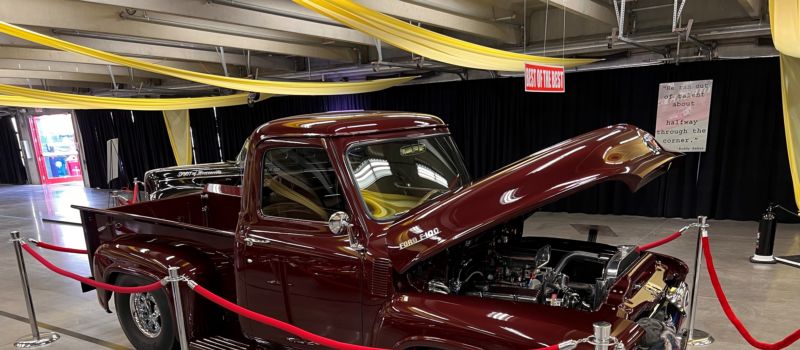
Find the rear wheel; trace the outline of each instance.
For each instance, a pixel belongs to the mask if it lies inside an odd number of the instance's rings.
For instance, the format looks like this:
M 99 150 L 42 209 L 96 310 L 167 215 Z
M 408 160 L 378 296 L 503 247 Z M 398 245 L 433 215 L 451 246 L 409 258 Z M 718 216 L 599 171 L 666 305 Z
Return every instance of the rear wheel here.
M 176 331 L 174 326 L 173 315 L 166 294 L 160 289 L 152 292 L 127 294 L 115 293 L 115 304 L 118 318 L 123 330 L 131 344 L 137 349 L 170 350 L 176 348 Z M 138 277 L 127 275 L 123 275 L 116 281 L 119 286 L 138 286 L 148 284 L 153 282 Z

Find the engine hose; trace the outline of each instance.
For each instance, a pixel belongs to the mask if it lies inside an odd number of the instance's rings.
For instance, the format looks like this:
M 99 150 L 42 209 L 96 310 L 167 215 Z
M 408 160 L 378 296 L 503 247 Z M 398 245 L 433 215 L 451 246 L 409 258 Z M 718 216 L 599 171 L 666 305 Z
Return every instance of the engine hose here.
M 568 254 L 561 259 L 558 264 L 554 270 L 554 275 L 559 275 L 569 262 L 571 260 L 576 257 L 580 256 L 590 258 L 595 258 L 595 259 L 599 258 L 599 254 L 580 251 L 575 251 Z

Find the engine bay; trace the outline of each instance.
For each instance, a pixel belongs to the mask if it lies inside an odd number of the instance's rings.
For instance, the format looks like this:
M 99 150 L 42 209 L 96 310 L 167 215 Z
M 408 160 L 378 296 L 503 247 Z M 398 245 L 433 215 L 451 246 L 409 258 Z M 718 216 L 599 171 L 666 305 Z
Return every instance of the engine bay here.
M 585 311 L 595 311 L 606 298 L 610 287 L 618 276 L 623 273 L 640 255 L 630 246 L 613 246 L 599 243 L 547 237 L 522 237 L 522 221 L 505 225 L 466 241 L 427 261 L 418 265 L 407 273 L 405 277 L 409 285 L 418 291 L 543 304 Z

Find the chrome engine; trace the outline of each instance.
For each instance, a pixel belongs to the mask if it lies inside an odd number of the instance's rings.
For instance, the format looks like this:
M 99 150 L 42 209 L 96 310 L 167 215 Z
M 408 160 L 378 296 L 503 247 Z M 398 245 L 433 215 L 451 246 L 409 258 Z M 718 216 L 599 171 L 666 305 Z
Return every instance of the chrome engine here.
M 607 295 L 607 288 L 626 267 L 638 257 L 631 246 L 615 247 L 596 243 L 539 237 L 521 237 L 515 231 L 505 228 L 493 234 L 480 236 L 450 250 L 445 262 L 433 260 L 416 268 L 407 275 L 408 281 L 416 289 L 434 293 L 463 295 L 519 302 L 528 302 L 588 311 L 596 309 Z M 437 273 L 435 266 L 441 266 L 442 262 L 448 265 L 445 274 Z

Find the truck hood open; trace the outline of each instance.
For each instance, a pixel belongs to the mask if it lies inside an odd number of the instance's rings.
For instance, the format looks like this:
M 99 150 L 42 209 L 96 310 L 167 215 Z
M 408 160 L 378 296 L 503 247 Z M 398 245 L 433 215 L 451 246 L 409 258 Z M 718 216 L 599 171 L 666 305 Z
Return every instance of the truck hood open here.
M 413 210 L 388 227 L 385 235 L 392 265 L 396 271 L 403 273 L 417 263 L 493 227 L 530 212 L 544 205 L 602 182 L 614 180 L 624 182 L 633 192 L 667 170 L 671 161 L 683 154 L 664 151 L 649 133 L 630 125 L 620 124 L 596 130 L 562 142 L 521 159 L 467 186 L 442 196 L 438 200 Z

